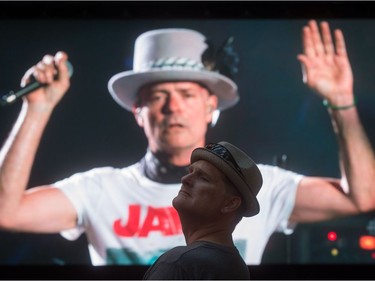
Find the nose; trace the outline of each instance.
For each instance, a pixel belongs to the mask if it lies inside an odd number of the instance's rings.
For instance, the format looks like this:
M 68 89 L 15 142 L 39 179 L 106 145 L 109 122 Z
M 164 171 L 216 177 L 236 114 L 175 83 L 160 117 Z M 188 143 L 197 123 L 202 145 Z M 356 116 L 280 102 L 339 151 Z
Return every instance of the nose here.
M 181 181 L 184 186 L 191 186 L 192 178 L 192 174 L 190 173 L 186 175 L 181 178 Z
M 181 98 L 177 95 L 179 94 L 173 94 L 173 93 L 169 95 L 168 96 L 163 107 L 163 113 L 168 114 L 173 113 L 179 111 L 182 107 L 182 103 Z

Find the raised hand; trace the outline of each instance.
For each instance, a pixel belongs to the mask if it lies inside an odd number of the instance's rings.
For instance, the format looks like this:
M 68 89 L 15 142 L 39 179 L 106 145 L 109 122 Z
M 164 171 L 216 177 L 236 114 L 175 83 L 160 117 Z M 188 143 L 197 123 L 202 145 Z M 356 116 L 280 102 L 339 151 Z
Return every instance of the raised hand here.
M 319 32 L 318 23 L 314 20 L 310 20 L 308 25 L 303 27 L 303 54 L 298 55 L 298 60 L 302 63 L 303 69 L 303 80 L 307 85 L 330 103 L 336 106 L 344 106 L 353 103 L 353 76 L 345 45 L 345 41 L 342 31 L 337 28 L 334 32 L 334 42 L 333 42 L 329 25 L 328 23 L 323 21 L 320 25 L 321 33 Z
M 62 52 L 58 52 L 55 56 L 49 55 L 45 55 L 42 60 L 28 70 L 23 77 L 21 81 L 21 86 L 24 87 L 31 79 L 33 77 L 40 83 L 45 85 L 45 86 L 24 97 L 30 105 L 41 104 L 48 106 L 52 108 L 57 104 L 66 92 L 70 85 L 70 78 L 66 62 L 68 57 L 66 53 Z

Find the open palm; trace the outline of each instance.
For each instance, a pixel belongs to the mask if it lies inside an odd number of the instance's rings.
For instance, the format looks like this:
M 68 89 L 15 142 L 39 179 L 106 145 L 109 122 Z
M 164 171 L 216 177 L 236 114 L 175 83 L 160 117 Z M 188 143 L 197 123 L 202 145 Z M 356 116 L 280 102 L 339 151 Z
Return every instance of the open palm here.
M 351 98 L 353 94 L 353 76 L 349 60 L 347 55 L 344 38 L 341 30 L 335 30 L 335 46 L 333 42 L 328 23 L 323 21 L 321 24 L 322 35 L 320 35 L 316 21 L 310 21 L 308 26 L 305 26 L 303 30 L 303 40 L 304 54 L 299 55 L 298 58 L 303 65 L 304 75 L 304 82 L 321 96 L 330 101 L 338 101 Z

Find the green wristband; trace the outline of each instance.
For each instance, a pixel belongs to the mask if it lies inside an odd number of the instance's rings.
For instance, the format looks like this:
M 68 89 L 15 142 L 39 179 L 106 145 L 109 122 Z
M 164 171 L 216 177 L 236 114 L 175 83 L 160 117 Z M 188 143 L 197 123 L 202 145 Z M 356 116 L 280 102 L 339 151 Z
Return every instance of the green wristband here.
M 333 110 L 344 110 L 349 109 L 356 106 L 356 98 L 354 98 L 353 104 L 349 105 L 341 106 L 336 106 L 329 103 L 327 99 L 324 99 L 323 101 L 323 105 L 327 108 L 329 108 Z

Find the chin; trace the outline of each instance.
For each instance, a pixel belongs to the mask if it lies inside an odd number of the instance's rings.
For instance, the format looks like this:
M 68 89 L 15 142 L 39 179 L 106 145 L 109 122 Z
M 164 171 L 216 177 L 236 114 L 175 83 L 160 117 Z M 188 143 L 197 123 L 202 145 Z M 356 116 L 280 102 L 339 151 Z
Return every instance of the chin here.
M 186 199 L 185 197 L 180 194 L 176 196 L 172 201 L 172 206 L 178 211 L 182 209 L 184 205 L 184 203 Z
M 184 149 L 191 146 L 190 142 L 187 141 L 188 137 L 184 137 L 178 136 L 179 137 L 172 136 L 174 137 L 168 137 L 161 140 L 162 146 L 166 148 L 166 150 L 177 150 Z
M 167 134 L 164 139 L 165 141 L 171 144 L 175 143 L 176 145 L 180 145 L 187 142 L 191 137 L 184 133 L 169 133 L 171 134 Z
M 171 145 L 173 145 L 182 147 L 186 147 L 196 145 L 201 145 L 201 143 L 204 143 L 205 137 L 205 135 L 197 134 L 199 133 L 193 134 L 192 135 L 191 131 L 184 131 L 186 132 L 174 133 L 166 134 L 162 140 Z
M 180 200 L 179 196 L 181 195 L 177 195 L 172 201 L 172 206 L 176 209 L 177 209 L 176 206 L 178 207 L 178 203 L 180 203 L 178 201 Z

